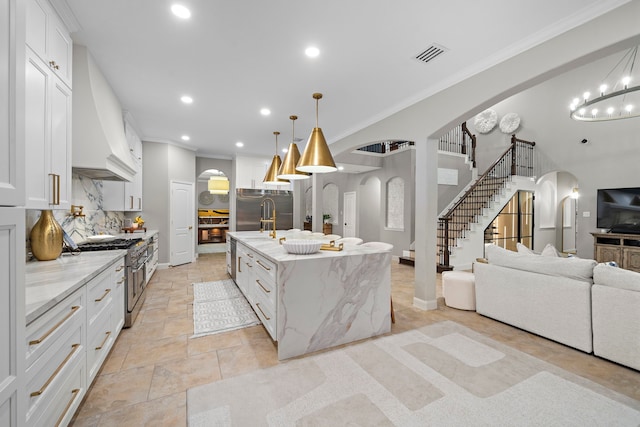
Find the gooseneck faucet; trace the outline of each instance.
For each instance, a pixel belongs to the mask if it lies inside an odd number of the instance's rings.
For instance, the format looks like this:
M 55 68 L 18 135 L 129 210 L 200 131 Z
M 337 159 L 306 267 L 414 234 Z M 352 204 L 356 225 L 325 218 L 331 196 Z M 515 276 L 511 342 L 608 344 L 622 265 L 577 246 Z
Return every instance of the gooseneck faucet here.
M 264 232 L 264 223 L 272 223 L 272 228 L 270 232 L 269 231 L 269 236 L 274 239 L 276 238 L 276 211 L 275 202 L 270 198 L 264 198 L 261 204 L 261 225 L 260 232 Z M 262 215 L 268 216 L 271 211 L 271 218 L 264 218 Z

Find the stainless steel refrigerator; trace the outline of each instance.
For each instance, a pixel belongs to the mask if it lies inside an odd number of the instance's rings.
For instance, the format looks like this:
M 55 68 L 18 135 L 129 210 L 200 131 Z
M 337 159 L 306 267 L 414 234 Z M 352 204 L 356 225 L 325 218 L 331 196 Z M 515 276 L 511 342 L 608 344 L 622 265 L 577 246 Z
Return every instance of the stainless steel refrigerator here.
M 261 218 L 271 218 L 271 213 L 260 207 L 265 198 L 271 198 L 275 204 L 276 216 L 276 229 L 281 230 L 291 229 L 293 224 L 293 192 L 284 190 L 236 189 L 236 231 L 255 231 L 260 230 L 260 222 Z

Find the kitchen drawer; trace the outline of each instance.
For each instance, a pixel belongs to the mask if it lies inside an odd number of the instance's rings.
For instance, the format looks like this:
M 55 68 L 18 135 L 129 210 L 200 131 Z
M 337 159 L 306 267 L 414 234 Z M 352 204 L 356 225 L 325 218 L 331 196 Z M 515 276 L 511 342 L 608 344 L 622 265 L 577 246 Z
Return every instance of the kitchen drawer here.
M 110 310 L 112 300 L 115 282 L 112 273 L 115 267 L 114 266 L 110 266 L 87 284 L 87 318 L 89 328 L 106 310 Z
M 275 282 L 268 273 L 264 271 L 260 268 L 256 267 L 255 272 L 254 280 L 255 288 L 254 292 L 257 294 L 261 294 L 264 298 L 269 303 L 271 307 L 275 307 L 276 303 L 276 286 Z
M 61 337 L 78 326 L 85 323 L 86 309 L 86 304 L 85 287 L 78 290 L 28 325 L 26 329 L 26 365 L 27 369 L 52 346 L 60 342 Z M 84 337 L 82 337 L 81 344 L 84 345 Z
M 29 426 L 67 426 L 80 405 L 87 389 L 85 360 L 84 355 L 70 366 L 69 373 L 66 377 L 66 381 L 62 384 L 55 395 L 51 398 L 46 407 L 38 414 L 34 414 L 28 422 Z M 37 415 L 40 415 L 38 419 Z
M 264 294 L 257 293 L 252 304 L 254 310 L 269 334 L 274 341 L 277 341 L 276 326 L 276 313 L 275 306 L 266 298 Z
M 254 252 L 253 254 L 254 258 L 254 266 L 256 270 L 267 274 L 271 279 L 274 283 L 276 280 L 276 273 L 277 271 L 276 264 L 270 260 L 259 254 Z
M 53 419 L 57 419 L 52 412 L 58 393 L 72 376 L 76 375 L 76 368 L 81 364 L 83 373 L 86 367 L 85 348 L 83 344 L 85 331 L 84 324 L 79 324 L 72 330 L 62 335 L 58 341 L 49 347 L 43 356 L 38 358 L 26 371 L 26 385 L 25 389 L 27 405 L 27 425 L 43 425 L 50 424 Z
M 100 321 L 95 323 L 94 326 L 90 327 L 87 334 L 87 362 L 88 384 L 90 385 L 96 375 L 114 343 L 118 332 L 113 330 L 113 320 L 110 312 L 108 315 L 100 317 Z

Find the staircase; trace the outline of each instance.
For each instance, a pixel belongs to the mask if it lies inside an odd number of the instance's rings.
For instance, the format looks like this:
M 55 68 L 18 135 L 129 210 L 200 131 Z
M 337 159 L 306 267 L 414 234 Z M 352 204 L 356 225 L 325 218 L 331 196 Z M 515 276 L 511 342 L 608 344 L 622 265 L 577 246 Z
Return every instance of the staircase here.
M 463 194 L 439 219 L 437 234 L 438 246 L 438 272 L 451 270 L 455 267 L 465 269 L 470 268 L 474 259 L 483 253 L 484 231 L 517 190 L 533 190 L 535 185 L 534 178 L 534 149 L 535 143 L 519 139 L 513 134 L 510 146 L 491 166 L 487 171 L 474 182 L 469 187 Z M 475 160 L 475 135 L 471 150 Z M 466 129 L 462 129 L 463 136 Z

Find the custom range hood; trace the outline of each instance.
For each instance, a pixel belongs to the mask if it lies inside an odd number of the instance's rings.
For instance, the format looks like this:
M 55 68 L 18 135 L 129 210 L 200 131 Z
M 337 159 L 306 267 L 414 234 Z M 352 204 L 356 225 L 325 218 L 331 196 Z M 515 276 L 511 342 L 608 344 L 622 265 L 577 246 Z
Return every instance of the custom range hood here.
M 115 94 L 85 46 L 73 45 L 73 91 L 72 166 L 73 172 L 93 179 L 119 181 L 132 181 L 136 172 L 124 131 L 124 125 L 121 105 Z

